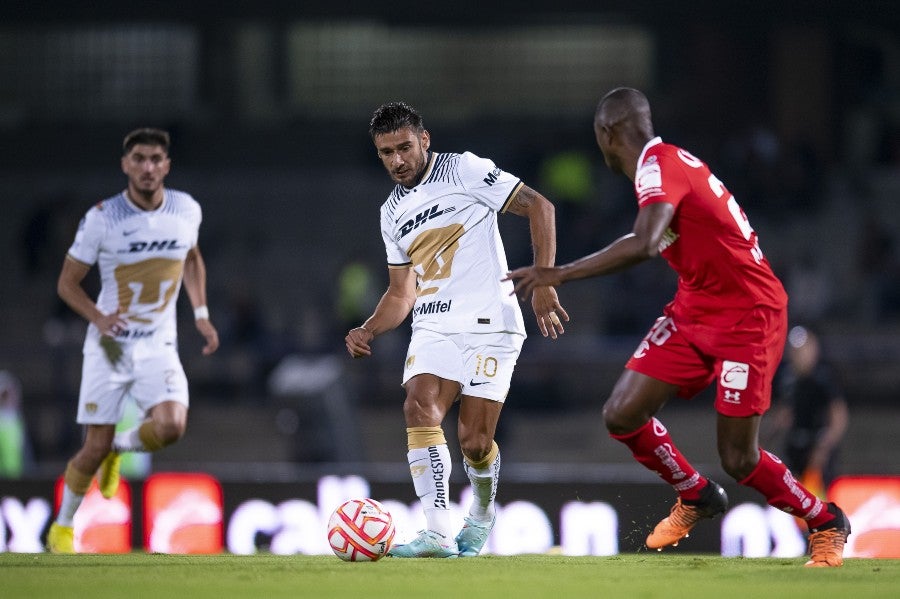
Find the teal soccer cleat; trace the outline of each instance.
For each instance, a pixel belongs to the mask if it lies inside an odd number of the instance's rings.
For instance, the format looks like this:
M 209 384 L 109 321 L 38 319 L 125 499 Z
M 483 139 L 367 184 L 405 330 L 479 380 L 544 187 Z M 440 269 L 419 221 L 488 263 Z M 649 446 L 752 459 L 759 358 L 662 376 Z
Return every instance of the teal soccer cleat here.
M 419 532 L 418 536 L 410 542 L 392 547 L 388 553 L 388 556 L 402 558 L 456 558 L 459 552 L 456 542 L 452 540 L 451 544 L 446 544 L 446 538 L 433 531 L 425 530 Z
M 466 515 L 464 519 L 464 525 L 455 539 L 459 549 L 459 557 L 475 557 L 480 553 L 493 527 L 496 517 L 487 523 L 482 523 Z

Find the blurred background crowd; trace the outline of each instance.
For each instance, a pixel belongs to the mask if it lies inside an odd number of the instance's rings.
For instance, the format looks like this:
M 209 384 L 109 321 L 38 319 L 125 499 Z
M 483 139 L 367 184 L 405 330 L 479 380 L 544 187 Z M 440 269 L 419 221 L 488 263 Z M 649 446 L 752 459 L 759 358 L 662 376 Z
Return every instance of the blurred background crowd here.
M 739 200 L 760 236 L 762 248 L 789 290 L 792 323 L 814 326 L 842 384 L 851 418 L 843 469 L 897 473 L 897 450 L 888 442 L 900 378 L 900 9 L 890 1 L 757 3 L 562 2 L 525 8 L 514 2 L 389 4 L 259 1 L 252 3 L 161 3 L 140 6 L 97 0 L 90 3 L 7 3 L 0 21 L 0 245 L 0 391 L 0 432 L 16 429 L 23 442 L 6 475 L 51 472 L 78 446 L 80 431 L 74 423 L 85 324 L 56 298 L 56 277 L 79 220 L 91 205 L 125 187 L 119 163 L 122 136 L 137 125 L 167 128 L 173 135 L 171 187 L 191 192 L 205 209 L 200 241 L 208 267 L 210 311 L 222 335 L 222 349 L 211 359 L 202 358 L 186 300 L 182 297 L 180 343 L 192 395 L 192 428 L 182 444 L 157 456 L 176 465 L 221 461 L 322 463 L 394 460 L 403 456 L 400 374 L 409 326 L 376 340 L 373 360 L 354 362 L 345 354 L 343 334 L 369 314 L 388 282 L 377 212 L 391 188 L 366 133 L 372 109 L 388 100 L 406 100 L 422 112 L 436 151 L 469 151 L 489 157 L 556 203 L 559 263 L 596 250 L 630 229 L 637 208 L 629 182 L 608 172 L 593 140 L 592 115 L 599 96 L 620 84 L 640 88 L 650 97 L 658 134 L 705 160 Z M 507 460 L 624 462 L 629 457 L 605 447 L 598 409 L 632 349 L 674 292 L 674 277 L 659 259 L 623 274 L 569 285 L 559 294 L 573 320 L 558 343 L 542 339 L 525 313 L 530 332 L 512 388 L 500 437 Z M 527 224 L 521 218 L 500 217 L 510 267 L 531 262 Z M 666 408 L 694 423 L 713 411 L 703 397 Z

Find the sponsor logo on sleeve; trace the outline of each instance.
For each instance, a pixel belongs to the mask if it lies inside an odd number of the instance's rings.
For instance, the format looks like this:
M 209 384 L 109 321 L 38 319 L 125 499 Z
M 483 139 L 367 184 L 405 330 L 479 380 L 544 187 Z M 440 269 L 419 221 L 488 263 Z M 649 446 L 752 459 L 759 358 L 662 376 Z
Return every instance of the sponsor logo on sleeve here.
M 664 194 L 662 187 L 662 177 L 660 165 L 654 162 L 643 165 L 638 170 L 635 177 L 635 189 L 640 202 L 643 202 L 650 198 Z
M 482 181 L 489 186 L 492 186 L 497 180 L 502 172 L 500 168 L 494 168 Z

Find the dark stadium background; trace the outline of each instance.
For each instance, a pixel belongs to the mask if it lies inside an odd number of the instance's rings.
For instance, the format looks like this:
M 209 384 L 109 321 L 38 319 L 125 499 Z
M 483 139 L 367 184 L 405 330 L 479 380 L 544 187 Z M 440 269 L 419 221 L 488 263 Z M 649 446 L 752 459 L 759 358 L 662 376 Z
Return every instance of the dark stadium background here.
M 651 97 L 658 133 L 706 160 L 739 200 L 761 237 L 762 247 L 792 293 L 792 319 L 817 324 L 844 380 L 852 418 L 841 461 L 842 473 L 897 474 L 900 452 L 894 442 L 900 381 L 900 210 L 900 6 L 895 2 L 694 2 L 557 2 L 525 8 L 516 3 L 220 2 L 6 2 L 0 10 L 0 303 L 0 366 L 21 378 L 33 453 L 27 478 L 52 480 L 80 442 L 74 419 L 84 325 L 55 299 L 55 278 L 79 218 L 90 205 L 124 187 L 118 161 L 122 135 L 134 126 L 165 126 L 173 135 L 171 187 L 189 190 L 205 207 L 201 243 L 209 269 L 209 305 L 224 344 L 212 359 L 203 359 L 182 297 L 181 345 L 192 393 L 191 423 L 184 441 L 154 457 L 154 469 L 200 469 L 259 481 L 296 468 L 336 462 L 373 473 L 386 464 L 393 480 L 405 469 L 399 379 L 407 329 L 379 338 L 374 360 L 354 362 L 345 356 L 343 334 L 372 306 L 387 282 L 376 211 L 390 188 L 365 131 L 372 108 L 387 100 L 405 99 L 422 110 L 436 150 L 475 152 L 491 158 L 558 202 L 560 262 L 599 248 L 629 228 L 636 208 L 627 182 L 608 173 L 593 142 L 591 121 L 598 96 L 616 85 L 640 86 Z M 563 287 L 561 297 L 573 320 L 558 343 L 542 339 L 527 316 L 530 332 L 499 433 L 506 464 L 549 463 L 573 476 L 603 481 L 606 464 L 619 476 L 631 457 L 603 432 L 599 408 L 628 355 L 675 287 L 661 260 L 625 274 Z M 661 415 L 694 462 L 717 474 L 711 402 L 705 395 L 689 403 L 674 400 Z M 501 218 L 511 267 L 530 260 L 524 220 Z M 364 289 L 359 298 L 341 297 L 341 274 Z

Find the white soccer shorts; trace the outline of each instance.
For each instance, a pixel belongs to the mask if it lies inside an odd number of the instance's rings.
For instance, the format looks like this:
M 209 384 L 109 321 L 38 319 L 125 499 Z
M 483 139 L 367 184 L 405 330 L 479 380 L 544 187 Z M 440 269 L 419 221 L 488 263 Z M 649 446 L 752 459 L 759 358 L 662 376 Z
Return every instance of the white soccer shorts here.
M 187 379 L 175 345 L 167 345 L 149 352 L 136 352 L 126 346 L 123 355 L 114 368 L 102 351 L 85 353 L 84 358 L 76 422 L 80 424 L 116 424 L 123 416 L 126 394 L 131 395 L 139 408 L 144 412 L 165 401 L 175 401 L 188 407 L 189 402 Z
M 508 393 L 513 372 L 526 336 L 512 333 L 459 333 L 445 334 L 423 329 L 417 329 L 413 332 L 407 354 L 402 382 L 404 386 L 412 376 L 426 373 L 459 382 L 462 395 L 479 397 L 503 403 Z

